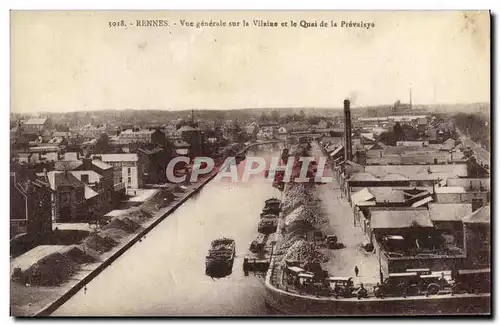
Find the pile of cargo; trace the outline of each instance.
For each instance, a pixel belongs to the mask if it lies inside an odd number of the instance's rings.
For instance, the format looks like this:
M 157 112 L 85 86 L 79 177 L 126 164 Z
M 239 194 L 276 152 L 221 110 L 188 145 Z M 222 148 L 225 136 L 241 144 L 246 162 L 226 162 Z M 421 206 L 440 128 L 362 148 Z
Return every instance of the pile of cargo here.
M 311 242 L 302 239 L 296 241 L 287 251 L 283 258 L 282 262 L 289 261 L 297 261 L 311 263 L 323 263 L 327 262 L 329 258 L 325 255 L 316 249 L 316 246 Z
M 314 184 L 298 183 L 293 183 L 287 190 L 285 194 L 285 198 L 283 201 L 283 212 L 286 220 L 290 216 L 286 224 L 288 225 L 292 223 L 304 222 L 312 226 L 318 226 L 327 221 L 323 214 L 321 207 L 321 203 L 314 192 L 315 188 Z
M 278 255 L 285 255 L 290 247 L 300 240 L 303 240 L 303 237 L 298 233 L 296 232 L 292 232 L 294 233 L 285 234 L 282 242 L 276 253 Z
M 154 213 L 163 208 L 167 206 L 176 199 L 175 191 L 183 192 L 175 188 L 173 189 L 162 189 L 151 198 L 149 199 L 141 205 L 141 209 L 146 212 L 150 213 Z
M 82 245 L 84 248 L 88 248 L 99 253 L 102 253 L 108 251 L 118 244 L 115 240 L 109 237 L 104 236 L 104 237 L 97 234 L 92 234 L 86 238 L 82 241 Z
M 61 253 L 69 259 L 78 264 L 88 263 L 95 262 L 99 260 L 99 254 L 98 252 L 80 245 L 72 245 L 60 251 Z
M 317 250 L 315 244 L 306 240 L 308 235 L 312 231 L 317 230 L 323 223 L 328 222 L 322 211 L 321 202 L 317 195 L 314 183 L 300 183 L 290 182 L 286 186 L 282 203 L 282 209 L 284 221 L 284 226 L 281 230 L 283 237 L 276 254 L 283 263 L 287 260 L 293 260 L 312 263 L 323 263 L 328 261 L 328 257 Z M 307 156 L 309 153 L 308 145 L 296 147 L 292 154 L 294 156 Z
M 61 252 L 53 252 L 29 264 L 23 264 L 14 268 L 11 275 L 11 279 L 22 284 L 50 286 L 55 286 L 65 281 L 79 269 L 78 264 L 73 261 Z
M 288 187 L 285 190 L 285 197 L 283 201 L 282 211 L 286 216 L 290 213 L 295 209 L 300 206 L 309 204 L 313 201 L 314 197 L 314 185 L 306 183 L 290 183 Z
M 324 215 L 322 210 L 321 207 L 320 201 L 316 199 L 316 200 L 312 201 L 309 205 L 305 206 L 303 210 L 300 212 L 298 220 L 304 221 L 305 222 L 315 227 L 317 227 L 322 224 L 327 222 L 328 221 Z

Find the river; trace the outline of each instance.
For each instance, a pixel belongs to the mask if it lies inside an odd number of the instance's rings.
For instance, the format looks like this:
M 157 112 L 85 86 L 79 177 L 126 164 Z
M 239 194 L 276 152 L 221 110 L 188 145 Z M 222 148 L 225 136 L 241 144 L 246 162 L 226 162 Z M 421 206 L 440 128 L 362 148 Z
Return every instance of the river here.
M 194 316 L 198 315 L 211 316 L 259 316 L 269 314 L 264 303 L 264 292 L 263 279 L 253 276 L 244 276 L 242 269 L 242 262 L 251 241 L 257 236 L 257 223 L 265 200 L 271 197 L 280 197 L 280 193 L 262 176 L 252 177 L 247 183 L 232 183 L 226 179 L 219 182 L 215 180 L 206 185 L 200 192 L 190 199 L 114 262 L 87 285 L 87 290 L 82 289 L 56 311 L 53 316 Z M 225 235 L 236 240 L 236 255 L 232 274 L 224 278 L 214 279 L 205 275 L 205 256 L 212 240 Z M 271 150 L 268 146 L 250 151 L 248 155 L 268 157 L 280 154 L 276 144 Z M 239 169 L 245 164 L 241 161 Z

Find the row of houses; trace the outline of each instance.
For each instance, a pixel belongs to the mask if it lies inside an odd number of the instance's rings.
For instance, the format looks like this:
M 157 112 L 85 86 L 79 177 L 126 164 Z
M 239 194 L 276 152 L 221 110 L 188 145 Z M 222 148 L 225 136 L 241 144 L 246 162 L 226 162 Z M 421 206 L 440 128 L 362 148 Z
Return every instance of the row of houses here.
M 470 154 L 464 155 L 465 149 L 455 142 L 450 140 L 443 146 L 415 146 L 415 144 L 398 144 L 401 146 L 387 146 L 381 143 L 362 144 L 354 141 L 351 145 L 353 156 L 349 157 L 345 149 L 347 145 L 343 139 L 336 140 L 324 137 L 320 142 L 334 170 L 334 174 L 341 187 L 343 194 L 350 203 L 353 210 L 353 223 L 363 229 L 368 241 L 373 244 L 378 255 L 382 275 L 387 276 L 388 273 L 405 272 L 409 268 L 428 268 L 435 271 L 486 267 L 490 267 L 490 217 L 491 185 L 489 171 L 475 160 Z

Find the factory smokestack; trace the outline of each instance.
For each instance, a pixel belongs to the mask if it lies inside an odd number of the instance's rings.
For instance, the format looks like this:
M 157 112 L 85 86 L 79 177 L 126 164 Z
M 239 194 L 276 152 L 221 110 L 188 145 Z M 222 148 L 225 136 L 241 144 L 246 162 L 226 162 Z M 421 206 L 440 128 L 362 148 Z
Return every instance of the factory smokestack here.
M 344 99 L 344 112 L 345 124 L 344 122 L 345 127 L 344 138 L 345 142 L 344 144 L 345 160 L 348 161 L 352 161 L 352 138 L 351 121 L 350 102 L 347 98 L 345 101 Z

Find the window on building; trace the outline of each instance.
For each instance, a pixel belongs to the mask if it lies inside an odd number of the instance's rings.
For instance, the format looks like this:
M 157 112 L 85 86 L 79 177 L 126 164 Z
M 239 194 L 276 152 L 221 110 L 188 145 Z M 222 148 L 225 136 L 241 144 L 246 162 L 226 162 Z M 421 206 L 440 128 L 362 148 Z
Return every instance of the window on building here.
M 130 178 L 131 174 L 131 169 L 129 166 L 128 171 L 128 175 Z
M 132 183 L 132 180 L 131 176 L 128 176 L 128 181 L 127 179 L 129 185 L 130 184 Z

